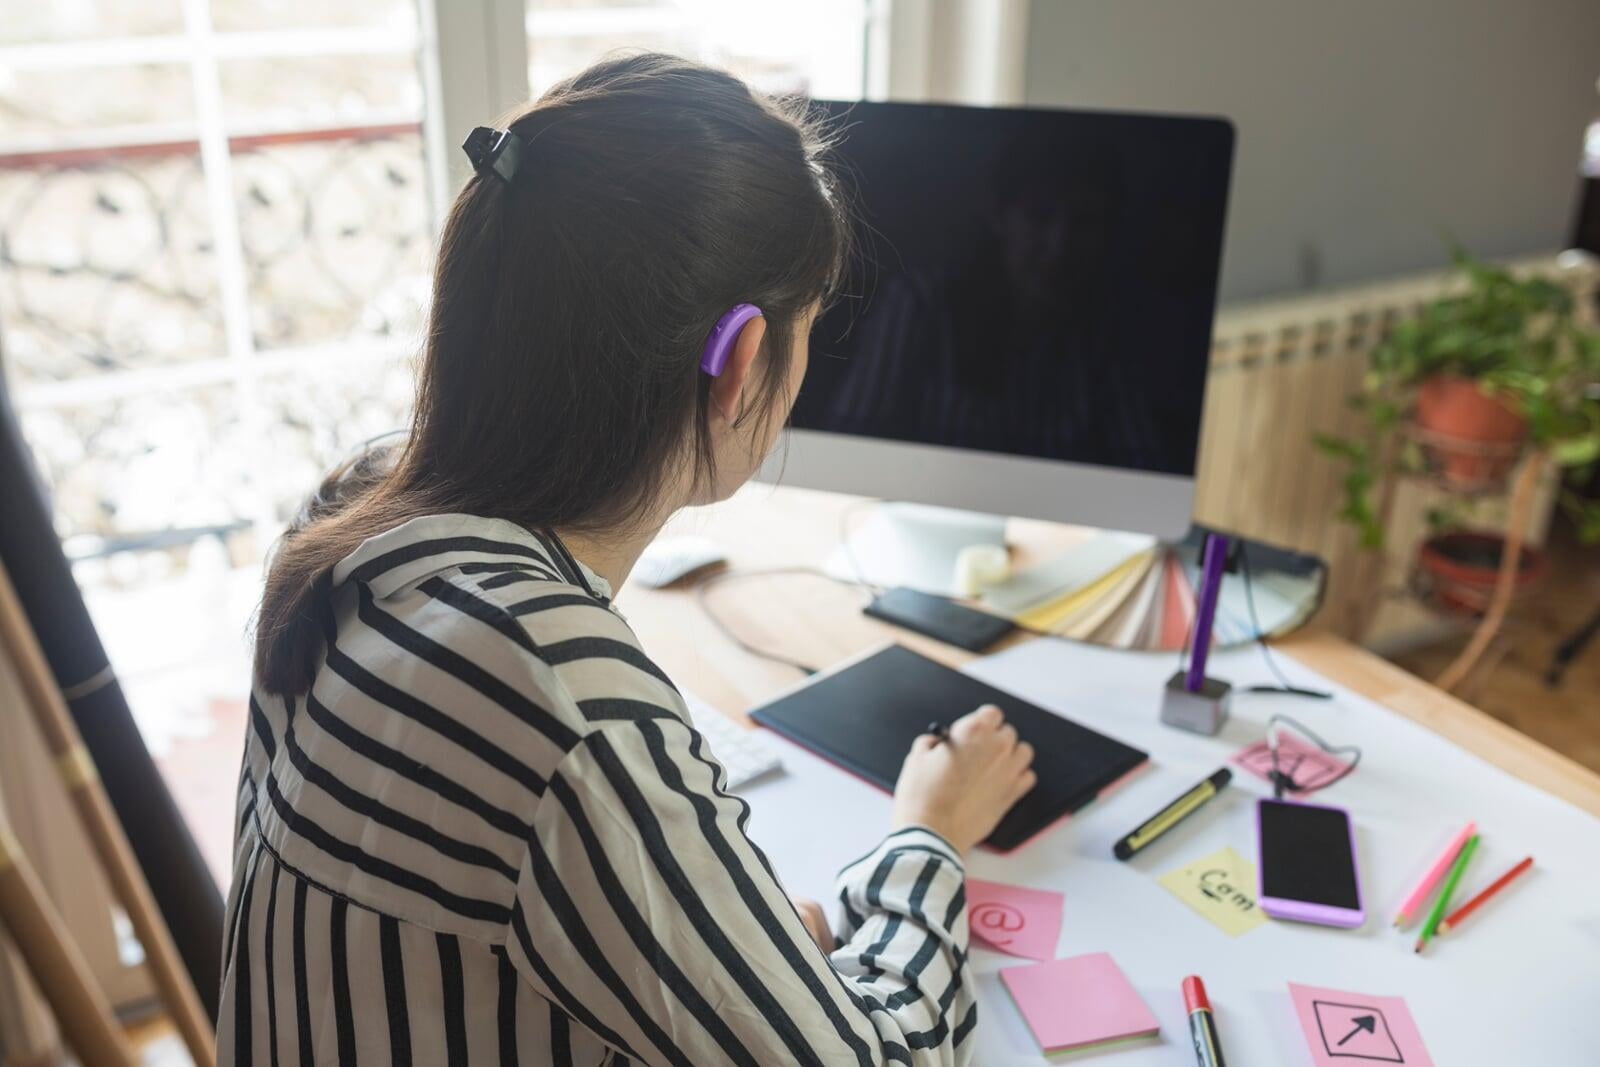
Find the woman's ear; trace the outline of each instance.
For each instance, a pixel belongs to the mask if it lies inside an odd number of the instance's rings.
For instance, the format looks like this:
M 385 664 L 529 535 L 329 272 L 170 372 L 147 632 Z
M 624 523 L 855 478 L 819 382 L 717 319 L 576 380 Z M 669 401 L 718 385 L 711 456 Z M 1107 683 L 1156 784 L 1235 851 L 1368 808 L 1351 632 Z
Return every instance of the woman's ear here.
M 711 403 L 718 413 L 730 424 L 744 414 L 744 393 L 754 371 L 754 364 L 766 331 L 765 317 L 755 317 L 740 328 L 721 374 L 712 381 L 710 392 Z

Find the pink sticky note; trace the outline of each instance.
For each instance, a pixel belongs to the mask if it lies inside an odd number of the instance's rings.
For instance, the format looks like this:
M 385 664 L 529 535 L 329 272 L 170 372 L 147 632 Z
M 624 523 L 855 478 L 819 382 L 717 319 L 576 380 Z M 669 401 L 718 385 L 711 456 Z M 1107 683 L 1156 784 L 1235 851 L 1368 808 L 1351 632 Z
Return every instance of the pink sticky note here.
M 968 878 L 966 885 L 969 924 L 972 935 L 991 947 L 1015 956 L 1038 960 L 1052 960 L 1055 956 L 1062 922 L 1063 896 L 1060 892 L 1022 887 Z
M 1375 996 L 1300 985 L 1291 982 L 1288 987 L 1316 1067 L 1357 1067 L 1362 1064 L 1403 1064 L 1407 1067 L 1432 1067 L 1432 1062 L 1404 999 L 1392 996 Z
M 998 974 L 1046 1053 L 1108 1044 L 1158 1033 L 1159 1023 L 1109 953 L 1096 953 L 1041 963 L 1003 968 Z
M 1292 734 L 1283 733 L 1279 735 L 1279 768 L 1293 779 L 1302 792 L 1312 792 L 1329 782 L 1348 766 L 1348 762 L 1326 752 Z M 1233 756 L 1232 762 L 1269 782 L 1272 768 L 1272 757 L 1266 741 L 1262 740 L 1245 747 Z

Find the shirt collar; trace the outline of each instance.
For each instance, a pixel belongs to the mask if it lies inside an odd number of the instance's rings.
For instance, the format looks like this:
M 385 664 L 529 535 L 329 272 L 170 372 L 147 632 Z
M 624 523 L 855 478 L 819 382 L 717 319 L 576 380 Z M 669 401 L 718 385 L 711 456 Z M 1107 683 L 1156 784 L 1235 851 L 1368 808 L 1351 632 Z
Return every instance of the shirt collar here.
M 367 539 L 336 565 L 331 576 L 335 587 L 353 579 L 365 584 L 380 600 L 433 575 L 469 563 L 526 562 L 531 570 L 543 571 L 561 580 L 586 588 L 603 602 L 609 603 L 614 593 L 606 580 L 570 555 L 553 533 L 537 534 L 508 520 L 461 514 L 443 514 L 418 517 Z

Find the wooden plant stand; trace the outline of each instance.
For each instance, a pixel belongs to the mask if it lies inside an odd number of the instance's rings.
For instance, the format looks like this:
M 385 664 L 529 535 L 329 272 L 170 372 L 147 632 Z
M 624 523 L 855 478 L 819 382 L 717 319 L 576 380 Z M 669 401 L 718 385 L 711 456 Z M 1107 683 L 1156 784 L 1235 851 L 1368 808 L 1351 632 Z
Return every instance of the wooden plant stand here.
M 1383 468 L 1386 472 L 1379 496 L 1378 523 L 1387 530 L 1392 515 L 1398 484 L 1403 479 L 1422 481 L 1455 494 L 1474 496 L 1503 495 L 1510 472 L 1514 469 L 1504 542 L 1492 593 L 1467 642 L 1458 655 L 1434 680 L 1434 684 L 1447 691 L 1456 691 L 1473 672 L 1502 631 L 1516 588 L 1516 579 L 1539 485 L 1548 463 L 1548 454 L 1536 449 L 1523 456 L 1520 445 L 1507 452 L 1504 446 L 1495 447 L 1491 474 L 1482 482 L 1466 483 L 1444 477 L 1436 470 L 1403 471 L 1395 464 L 1402 448 L 1436 446 L 1437 440 L 1410 426 L 1393 433 L 1384 445 Z M 1382 601 L 1381 588 L 1386 570 L 1386 553 L 1380 550 L 1370 553 L 1361 585 L 1372 592 L 1361 600 L 1352 632 L 1359 636 L 1367 632 Z M 1451 448 L 1472 449 L 1464 443 L 1452 443 Z

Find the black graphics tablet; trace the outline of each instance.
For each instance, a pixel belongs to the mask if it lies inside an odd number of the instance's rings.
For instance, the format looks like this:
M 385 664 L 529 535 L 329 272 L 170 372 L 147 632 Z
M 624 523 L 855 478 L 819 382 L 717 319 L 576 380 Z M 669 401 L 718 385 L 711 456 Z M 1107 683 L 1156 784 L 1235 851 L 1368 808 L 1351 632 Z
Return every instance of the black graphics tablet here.
M 750 712 L 756 721 L 887 791 L 892 789 L 912 741 L 932 722 L 948 724 L 986 703 L 999 705 L 1022 739 L 1034 745 L 1038 784 L 1006 814 L 985 844 L 1004 852 L 1015 848 L 1058 819 L 1085 806 L 1102 791 L 1145 762 L 1148 754 L 896 645 L 817 676 L 804 685 Z

